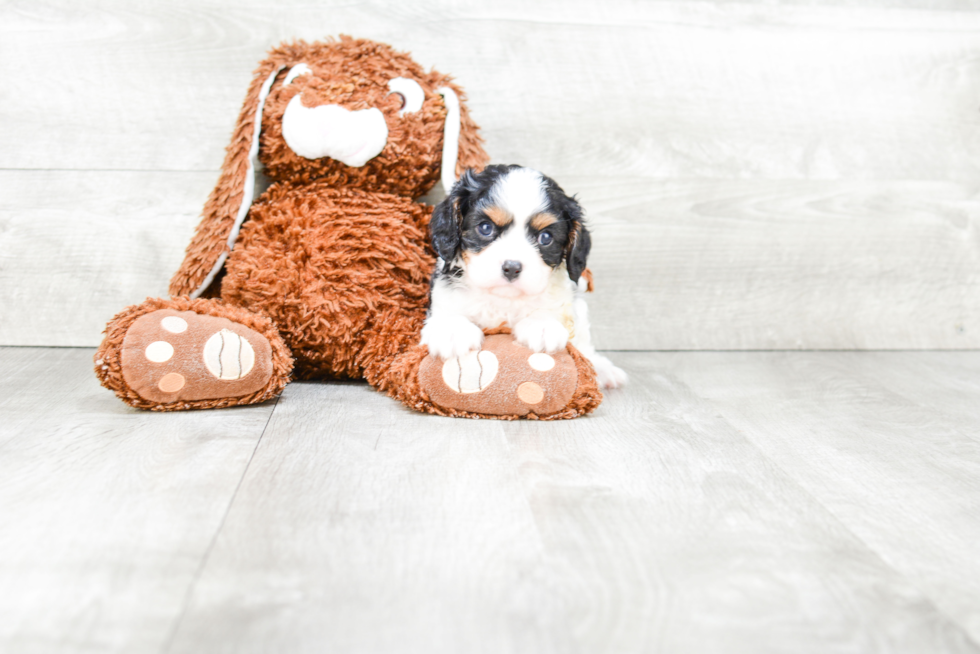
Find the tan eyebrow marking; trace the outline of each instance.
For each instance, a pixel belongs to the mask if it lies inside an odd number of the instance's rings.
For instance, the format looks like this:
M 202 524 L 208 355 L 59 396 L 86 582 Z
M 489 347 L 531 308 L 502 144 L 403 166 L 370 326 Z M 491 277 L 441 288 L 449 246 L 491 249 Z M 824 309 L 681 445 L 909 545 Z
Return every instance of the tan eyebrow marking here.
M 496 206 L 486 207 L 484 213 L 499 227 L 504 227 L 513 221 L 513 217 L 506 211 Z
M 536 230 L 542 230 L 558 221 L 557 217 L 549 213 L 540 213 L 533 216 L 530 221 L 530 226 Z

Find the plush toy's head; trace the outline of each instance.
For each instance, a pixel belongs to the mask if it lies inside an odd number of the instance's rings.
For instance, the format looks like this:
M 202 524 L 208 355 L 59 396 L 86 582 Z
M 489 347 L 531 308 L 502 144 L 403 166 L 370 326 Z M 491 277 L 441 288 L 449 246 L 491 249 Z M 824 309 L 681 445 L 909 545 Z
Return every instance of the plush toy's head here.
M 315 181 L 333 188 L 354 188 L 371 193 L 387 193 L 415 200 L 426 194 L 440 178 L 447 191 L 466 168 L 482 169 L 488 161 L 476 126 L 469 116 L 463 92 L 445 74 L 425 71 L 408 56 L 384 44 L 342 36 L 337 40 L 312 43 L 296 42 L 276 46 L 256 69 L 229 145 L 219 179 L 204 208 L 204 216 L 187 251 L 184 263 L 171 281 L 170 294 L 197 297 L 208 291 L 217 278 L 257 195 L 256 177 L 261 168 L 272 181 L 303 184 Z
M 255 76 L 264 83 L 253 99 L 262 111 L 259 159 L 270 179 L 305 181 L 326 178 L 330 184 L 417 198 L 425 194 L 441 178 L 448 185 L 467 167 L 482 167 L 487 161 L 474 123 L 470 120 L 461 91 L 443 73 L 425 71 L 408 56 L 380 43 L 343 37 L 336 41 L 285 44 L 271 51 Z

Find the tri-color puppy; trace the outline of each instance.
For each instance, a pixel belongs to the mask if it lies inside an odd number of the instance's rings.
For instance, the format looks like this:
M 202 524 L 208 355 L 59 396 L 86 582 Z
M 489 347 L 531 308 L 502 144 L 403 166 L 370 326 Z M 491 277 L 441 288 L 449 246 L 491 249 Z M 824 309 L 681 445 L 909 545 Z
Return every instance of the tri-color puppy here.
M 591 341 L 587 304 L 583 296 L 587 283 L 582 276 L 592 242 L 584 224 L 582 208 L 575 199 L 567 196 L 555 181 L 537 171 L 514 165 L 492 165 L 477 173 L 466 171 L 445 200 L 435 207 L 431 222 L 432 244 L 439 259 L 432 280 L 430 310 L 420 339 L 432 355 L 445 359 L 462 356 L 481 347 L 484 329 L 507 325 L 518 342 L 534 351 L 553 352 L 565 347 L 569 341 L 594 364 L 600 385 L 609 388 L 625 385 L 628 376 L 607 358 L 596 353 Z

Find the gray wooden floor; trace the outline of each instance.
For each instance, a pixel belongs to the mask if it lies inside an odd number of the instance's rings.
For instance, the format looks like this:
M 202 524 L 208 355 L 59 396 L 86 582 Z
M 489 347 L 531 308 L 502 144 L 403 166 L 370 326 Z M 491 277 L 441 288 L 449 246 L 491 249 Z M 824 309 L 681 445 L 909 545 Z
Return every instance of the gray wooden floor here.
M 423 653 L 980 652 L 980 3 L 976 0 L 505 1 L 465 3 L 442 0 L 172 0 L 0 1 L 0 653 L 418 652 Z M 252 71 L 269 47 L 287 38 L 314 40 L 341 33 L 385 41 L 459 81 L 494 161 L 537 166 L 579 196 L 591 222 L 597 291 L 591 301 L 595 339 L 633 378 L 591 417 L 555 424 L 460 421 L 413 414 L 360 383 L 295 383 L 274 404 L 218 411 L 158 415 L 132 410 L 96 384 L 90 357 L 108 318 L 128 305 L 165 293 L 214 182 Z M 758 352 L 661 352 L 657 350 L 754 350 Z
M 90 369 L 92 349 L 0 348 L 0 615 L 0 651 L 7 652 L 829 652 L 980 652 L 980 352 L 881 352 L 611 353 L 634 381 L 585 419 L 550 424 L 455 420 L 414 414 L 359 383 L 292 383 L 276 403 L 221 411 L 155 414 L 130 409 L 99 387 Z

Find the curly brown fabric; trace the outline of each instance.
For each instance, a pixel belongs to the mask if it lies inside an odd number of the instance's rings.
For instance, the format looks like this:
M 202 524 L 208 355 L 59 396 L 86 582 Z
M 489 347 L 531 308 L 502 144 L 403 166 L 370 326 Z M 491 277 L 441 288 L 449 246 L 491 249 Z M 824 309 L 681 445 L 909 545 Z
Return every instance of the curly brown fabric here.
M 230 406 L 260 402 L 279 393 L 290 378 L 361 378 L 415 410 L 442 415 L 515 419 L 518 415 L 487 415 L 437 406 L 418 382 L 420 366 L 428 352 L 418 344 L 427 309 L 430 279 L 436 261 L 427 237 L 432 208 L 417 202 L 440 178 L 446 109 L 438 88 L 451 86 L 459 98 L 461 119 L 457 174 L 468 168 L 480 169 L 488 162 L 477 127 L 466 108 L 464 92 L 445 74 L 425 71 L 407 55 L 384 44 L 342 36 L 335 41 L 286 43 L 274 48 L 256 70 L 237 121 L 217 185 L 205 205 L 202 219 L 169 288 L 174 300 L 152 299 L 123 311 L 110 322 L 97 356 L 96 372 L 103 384 L 131 406 L 162 411 Z M 240 397 L 164 403 L 147 400 L 126 383 L 126 373 L 150 394 L 185 393 L 190 397 L 235 385 L 206 379 L 170 392 L 139 339 L 124 347 L 128 329 L 154 338 L 162 324 L 155 316 L 146 319 L 144 332 L 133 325 L 139 318 L 159 309 L 189 311 L 242 324 L 269 341 L 273 359 L 270 379 L 261 390 Z M 303 106 L 337 105 L 351 111 L 377 107 L 383 115 L 389 135 L 382 151 L 363 166 L 351 167 L 331 158 L 307 159 L 295 154 L 284 141 L 281 124 L 288 104 L 300 92 Z M 571 418 L 592 411 L 602 399 L 590 363 L 569 345 L 576 366 L 564 378 L 567 391 L 577 370 L 578 384 L 567 406 L 544 415 L 528 414 L 529 419 Z M 258 157 L 272 185 L 255 200 L 232 248 L 227 244 L 244 196 L 249 153 L 256 130 L 260 129 Z M 397 76 L 416 80 L 425 95 L 418 111 L 400 116 L 401 98 L 389 92 L 388 82 Z M 166 365 L 186 364 L 188 376 L 202 371 L 198 349 L 189 348 Z M 227 256 L 222 271 L 200 299 L 187 299 L 206 279 L 222 256 Z M 260 127 L 254 123 L 261 87 L 278 69 L 264 105 Z M 214 323 L 195 321 L 196 348 Z M 302 62 L 311 70 L 284 84 L 289 70 Z M 123 350 L 149 372 L 123 368 Z M 243 392 L 252 388 L 243 376 L 235 381 Z M 231 340 L 255 337 L 232 329 Z M 262 361 L 261 374 L 270 374 Z
M 362 378 L 365 362 L 372 360 L 378 351 L 394 348 L 409 334 L 417 337 L 425 313 L 434 259 L 426 247 L 426 230 L 431 209 L 406 198 L 351 189 L 335 189 L 320 181 L 300 188 L 286 184 L 273 187 L 253 209 L 222 283 L 222 297 L 231 303 L 258 311 L 273 318 L 295 355 L 297 378 L 305 379 L 327 376 Z M 398 335 L 398 342 L 384 343 Z
M 254 117 L 261 86 L 277 67 L 284 67 L 267 100 L 263 113 L 259 158 L 269 179 L 303 184 L 315 179 L 335 188 L 350 187 L 399 195 L 413 199 L 426 195 L 440 177 L 445 109 L 436 89 L 448 85 L 457 93 L 461 106 L 460 142 L 457 175 L 467 168 L 482 168 L 489 160 L 482 147 L 482 140 L 465 104 L 465 93 L 445 75 L 435 72 L 427 73 L 405 53 L 400 53 L 385 44 L 343 36 L 339 39 L 310 44 L 302 41 L 284 44 L 274 48 L 256 70 L 237 121 L 217 185 L 205 205 L 201 222 L 191 242 L 181 267 L 173 277 L 169 291 L 172 296 L 189 295 L 199 287 L 227 246 L 227 241 L 242 200 L 250 148 L 255 128 Z M 303 93 L 304 105 L 335 104 L 353 110 L 376 106 L 384 111 L 390 138 L 383 152 L 360 168 L 353 168 L 328 158 L 310 161 L 291 152 L 282 136 L 281 121 L 287 104 L 298 93 Z M 388 94 L 387 82 L 396 76 L 416 79 L 427 95 L 420 112 L 397 117 L 398 97 Z M 281 85 L 287 69 L 303 62 L 316 72 L 300 77 L 288 86 Z

